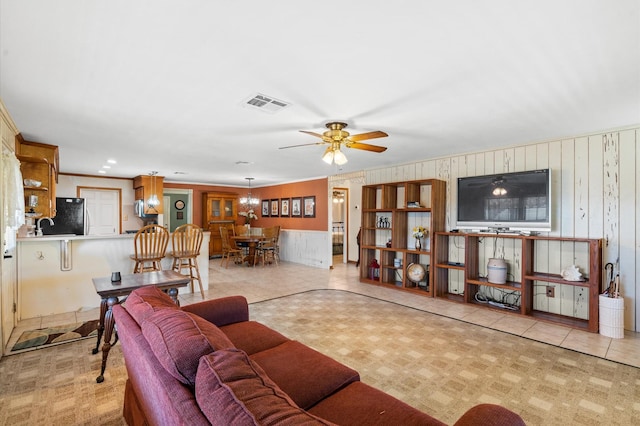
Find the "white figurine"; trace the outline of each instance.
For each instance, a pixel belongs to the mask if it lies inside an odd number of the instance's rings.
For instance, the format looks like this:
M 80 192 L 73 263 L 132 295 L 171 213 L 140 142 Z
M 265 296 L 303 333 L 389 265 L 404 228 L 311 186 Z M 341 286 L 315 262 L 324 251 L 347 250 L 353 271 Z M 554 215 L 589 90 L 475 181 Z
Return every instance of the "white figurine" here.
M 582 275 L 579 270 L 575 265 L 572 265 L 562 270 L 561 273 L 562 278 L 568 281 L 581 281 L 582 279 Z

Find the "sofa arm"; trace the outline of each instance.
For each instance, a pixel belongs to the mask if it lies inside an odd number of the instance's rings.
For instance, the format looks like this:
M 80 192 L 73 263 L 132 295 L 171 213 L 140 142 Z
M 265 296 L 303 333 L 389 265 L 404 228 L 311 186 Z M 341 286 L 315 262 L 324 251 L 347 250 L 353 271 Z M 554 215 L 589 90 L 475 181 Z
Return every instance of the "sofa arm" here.
M 492 404 L 480 404 L 469 409 L 453 426 L 474 426 L 478 425 L 489 426 L 526 426 L 526 425 L 522 418 L 517 414 L 501 406 Z
M 193 313 L 214 324 L 218 327 L 239 322 L 248 321 L 249 317 L 248 303 L 245 297 L 241 296 L 231 296 L 222 298 L 204 301 L 182 307 L 184 311 Z

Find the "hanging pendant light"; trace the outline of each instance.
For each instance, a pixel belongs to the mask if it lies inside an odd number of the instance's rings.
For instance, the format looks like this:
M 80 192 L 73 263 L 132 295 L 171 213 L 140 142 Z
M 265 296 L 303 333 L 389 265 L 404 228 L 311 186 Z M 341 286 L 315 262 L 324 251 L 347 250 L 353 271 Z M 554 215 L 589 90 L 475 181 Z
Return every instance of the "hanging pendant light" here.
M 256 178 L 249 177 L 245 178 L 249 183 L 249 187 L 248 192 L 246 196 L 240 198 L 240 204 L 248 208 L 253 208 L 253 207 L 258 205 L 259 203 L 259 199 L 252 196 L 251 189 L 251 181 L 255 179 Z

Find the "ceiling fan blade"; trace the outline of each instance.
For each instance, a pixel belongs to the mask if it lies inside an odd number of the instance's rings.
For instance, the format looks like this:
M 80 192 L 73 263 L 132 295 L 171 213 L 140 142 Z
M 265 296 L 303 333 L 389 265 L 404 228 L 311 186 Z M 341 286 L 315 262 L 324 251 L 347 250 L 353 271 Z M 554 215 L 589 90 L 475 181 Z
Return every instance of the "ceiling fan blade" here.
M 373 145 L 364 143 L 350 142 L 347 141 L 345 144 L 346 147 L 351 148 L 363 150 L 380 153 L 386 151 L 387 147 Z
M 374 131 L 372 132 L 364 133 L 355 135 L 351 135 L 348 139 L 355 142 L 363 140 L 373 139 L 377 138 L 386 137 L 388 136 L 388 134 L 382 131 Z
M 314 142 L 316 143 L 311 143 L 295 145 L 280 147 L 278 148 L 281 149 L 285 149 L 299 147 L 315 145 L 322 145 L 326 143 L 324 142 Z
M 323 138 L 325 137 L 321 134 L 314 132 L 302 130 L 300 130 L 300 132 L 308 134 L 316 137 Z

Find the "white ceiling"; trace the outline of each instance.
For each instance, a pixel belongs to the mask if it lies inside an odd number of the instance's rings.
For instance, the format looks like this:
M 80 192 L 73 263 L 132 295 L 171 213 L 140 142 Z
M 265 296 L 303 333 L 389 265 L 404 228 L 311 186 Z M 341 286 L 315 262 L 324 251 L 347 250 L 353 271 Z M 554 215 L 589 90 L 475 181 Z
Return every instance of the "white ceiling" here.
M 449 1 L 401 0 L 302 1 L 124 0 L 0 0 L 0 95 L 25 139 L 60 145 L 61 172 L 96 175 L 108 158 L 118 160 L 105 176 L 131 177 L 156 170 L 169 181 L 245 185 L 244 177 L 255 177 L 254 186 L 294 181 L 460 153 L 576 135 L 640 123 L 640 0 Z M 390 137 L 369 141 L 389 148 L 384 154 L 345 149 L 349 162 L 340 168 L 322 163 L 323 146 L 308 146 L 280 151 L 281 146 L 312 143 L 318 140 L 297 130 L 322 131 L 327 120 L 346 121 L 352 134 L 376 130 L 386 131 Z M 243 106 L 243 101 L 258 92 L 292 103 L 289 107 L 272 115 Z

